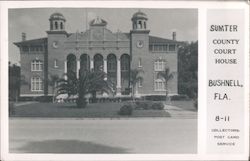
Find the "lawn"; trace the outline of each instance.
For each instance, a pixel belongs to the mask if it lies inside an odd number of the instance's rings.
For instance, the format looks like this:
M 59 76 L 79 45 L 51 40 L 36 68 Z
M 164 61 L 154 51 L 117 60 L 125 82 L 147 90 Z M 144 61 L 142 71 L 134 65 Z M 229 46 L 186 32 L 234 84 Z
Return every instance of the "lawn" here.
M 167 104 L 178 107 L 184 110 L 191 111 L 197 111 L 195 107 L 194 106 L 194 101 L 193 100 L 190 100 L 186 101 L 170 101 L 172 102 Z
M 78 118 L 118 118 L 123 117 L 127 118 L 132 117 L 170 117 L 170 115 L 167 111 L 163 110 L 134 110 L 132 116 L 121 116 L 117 114 L 119 110 L 123 104 L 124 103 L 96 103 L 90 104 L 85 108 L 77 108 L 75 103 L 42 103 L 34 102 L 34 103 L 17 106 L 14 107 L 14 111 L 15 113 L 11 116 L 14 117 L 54 117 L 67 118 L 71 117 Z

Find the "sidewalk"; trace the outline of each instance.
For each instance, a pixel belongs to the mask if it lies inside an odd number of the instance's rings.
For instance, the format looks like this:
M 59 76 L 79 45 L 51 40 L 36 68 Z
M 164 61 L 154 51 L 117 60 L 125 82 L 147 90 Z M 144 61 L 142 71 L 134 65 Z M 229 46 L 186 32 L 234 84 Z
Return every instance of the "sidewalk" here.
M 197 111 L 191 111 L 185 110 L 181 108 L 175 106 L 169 105 L 165 105 L 164 110 L 165 108 L 165 111 L 169 112 L 171 116 L 170 118 L 190 119 L 197 119 Z
M 31 102 L 16 102 L 14 103 L 15 107 L 26 105 L 31 104 L 36 102 L 33 101 L 29 101 Z

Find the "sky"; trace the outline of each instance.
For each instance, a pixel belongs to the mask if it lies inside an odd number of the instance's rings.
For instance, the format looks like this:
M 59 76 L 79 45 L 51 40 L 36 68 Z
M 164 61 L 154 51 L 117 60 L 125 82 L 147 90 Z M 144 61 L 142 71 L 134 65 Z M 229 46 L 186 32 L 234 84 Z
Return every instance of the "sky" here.
M 59 12 L 65 16 L 66 20 L 66 30 L 68 33 L 83 32 L 87 29 L 90 21 L 98 16 L 108 22 L 107 28 L 113 32 L 117 32 L 118 30 L 122 32 L 129 32 L 132 27 L 131 17 L 132 19 L 133 14 L 139 10 L 145 13 L 148 17 L 147 27 L 150 31 L 150 35 L 154 36 L 158 36 L 164 38 L 172 39 L 172 33 L 174 30 L 177 34 L 176 38 L 179 41 L 189 41 L 189 42 L 198 40 L 198 9 L 142 9 L 134 8 L 128 9 L 114 8 L 110 9 L 106 8 L 105 9 L 99 8 L 98 9 L 94 8 L 31 8 L 26 9 L 25 8 L 21 9 L 9 9 L 9 13 L 8 17 L 9 23 L 9 61 L 14 64 L 15 63 L 19 64 L 20 60 L 20 56 L 19 49 L 12 43 L 21 41 L 21 33 L 25 31 L 27 40 L 39 38 L 47 37 L 47 33 L 45 32 L 49 30 L 49 16 L 55 12 Z

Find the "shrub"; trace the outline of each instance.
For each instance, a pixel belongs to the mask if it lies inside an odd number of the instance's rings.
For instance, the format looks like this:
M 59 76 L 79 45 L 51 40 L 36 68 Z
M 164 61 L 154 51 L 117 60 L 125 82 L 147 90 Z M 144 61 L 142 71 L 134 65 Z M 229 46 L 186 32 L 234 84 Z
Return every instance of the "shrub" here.
M 153 103 L 151 107 L 153 109 L 159 110 L 163 110 L 164 108 L 164 104 L 161 102 L 156 102 L 158 103 Z
M 53 100 L 53 96 L 38 96 L 40 97 L 36 97 L 35 100 L 41 102 L 52 102 Z
M 166 97 L 165 95 L 148 95 L 150 96 L 145 96 L 144 99 L 152 101 L 165 101 Z
M 146 109 L 144 110 L 150 109 L 151 105 L 152 107 L 152 102 L 150 101 L 136 101 L 135 104 L 135 108 L 138 109 Z
M 188 100 L 188 96 L 186 95 L 173 95 L 172 97 L 171 95 L 171 100 L 173 101 L 177 100 L 175 101 L 182 100 Z
M 164 109 L 164 104 L 161 102 L 146 101 L 136 101 L 135 104 L 135 109 L 142 109 L 147 110 L 149 109 L 160 110 Z
M 132 115 L 133 109 L 131 105 L 123 105 L 120 109 L 118 113 L 120 115 Z
M 19 101 L 34 101 L 34 97 L 25 97 L 23 96 L 19 98 Z

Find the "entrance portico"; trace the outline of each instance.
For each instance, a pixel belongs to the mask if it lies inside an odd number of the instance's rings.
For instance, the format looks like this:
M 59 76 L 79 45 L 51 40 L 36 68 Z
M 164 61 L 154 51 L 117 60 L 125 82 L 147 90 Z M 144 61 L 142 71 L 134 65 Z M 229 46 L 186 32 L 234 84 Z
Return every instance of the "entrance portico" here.
M 121 96 L 129 86 L 129 76 L 130 62 L 130 58 L 128 54 L 123 54 L 119 57 L 112 53 L 109 54 L 105 57 L 99 53 L 95 54 L 92 58 L 87 54 L 82 54 L 78 60 L 74 54 L 70 53 L 72 54 L 68 54 L 67 58 L 68 59 L 64 61 L 64 69 L 65 77 L 63 78 L 67 79 L 67 73 L 70 71 L 76 74 L 76 77 L 79 78 L 80 72 L 80 70 L 88 70 L 86 71 L 92 70 L 96 71 L 100 70 L 106 73 L 107 75 L 108 76 L 104 79 L 106 80 L 110 80 L 114 86 L 116 92 L 116 96 Z

